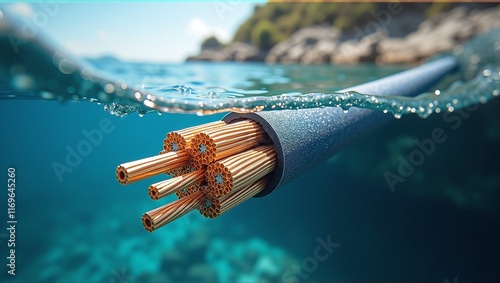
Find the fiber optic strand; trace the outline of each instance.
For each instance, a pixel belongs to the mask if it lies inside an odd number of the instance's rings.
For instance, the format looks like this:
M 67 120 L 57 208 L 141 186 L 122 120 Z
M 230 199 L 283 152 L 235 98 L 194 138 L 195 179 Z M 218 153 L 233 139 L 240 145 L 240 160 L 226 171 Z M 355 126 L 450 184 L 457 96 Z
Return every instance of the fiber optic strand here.
M 177 200 L 147 212 L 142 217 L 142 222 L 146 230 L 151 232 L 169 223 L 195 209 L 207 218 L 215 218 L 226 212 L 259 193 L 266 187 L 270 176 L 276 166 L 276 154 L 274 148 L 265 132 L 259 124 L 251 120 L 239 120 L 228 123 L 221 121 L 206 124 L 168 133 L 163 142 L 163 149 L 159 155 L 121 164 L 116 168 L 116 175 L 119 182 L 124 185 L 163 173 L 169 174 L 174 177 L 149 185 L 148 194 L 154 201 L 173 194 L 177 196 Z

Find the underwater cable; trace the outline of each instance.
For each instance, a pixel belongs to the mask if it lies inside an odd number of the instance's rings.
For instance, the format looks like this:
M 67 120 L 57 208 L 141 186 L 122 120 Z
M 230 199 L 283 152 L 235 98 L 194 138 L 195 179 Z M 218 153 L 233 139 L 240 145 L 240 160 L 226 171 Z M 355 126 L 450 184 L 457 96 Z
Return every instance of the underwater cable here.
M 214 218 L 226 212 L 252 197 L 265 196 L 340 150 L 349 143 L 388 121 L 392 118 L 379 111 L 352 107 L 347 112 L 338 107 L 308 109 L 271 111 L 252 113 L 230 113 L 220 121 L 168 133 L 163 144 L 163 151 L 157 156 L 122 164 L 117 167 L 116 175 L 119 182 L 125 184 L 157 174 L 164 173 L 172 174 L 173 178 L 153 184 L 149 188 L 148 192 L 152 199 L 157 200 L 170 194 L 177 194 L 178 200 L 145 213 L 142 218 L 143 224 L 147 231 L 153 231 L 197 208 L 205 217 Z M 391 76 L 344 90 L 389 95 L 415 96 L 428 89 L 446 75 L 457 68 L 457 60 L 452 55 Z
M 490 31 L 453 50 L 453 57 L 444 57 L 411 70 L 376 81 L 335 92 L 319 93 L 269 93 L 265 96 L 246 96 L 242 93 L 223 90 L 220 94 L 210 89 L 197 90 L 190 87 L 169 87 L 162 84 L 139 87 L 133 83 L 110 78 L 93 68 L 86 62 L 72 56 L 55 47 L 39 33 L 35 36 L 23 33 L 23 22 L 6 14 L 0 23 L 0 99 L 41 99 L 67 101 L 85 100 L 104 104 L 109 113 L 120 116 L 135 112 L 142 114 L 153 112 L 171 113 L 175 112 L 205 114 L 234 111 L 219 121 L 167 134 L 160 155 L 122 164 L 116 170 L 117 179 L 124 185 L 158 174 L 168 174 L 174 177 L 151 185 L 148 190 L 150 197 L 156 200 L 175 193 L 179 200 L 144 214 L 143 223 L 147 231 L 152 231 L 196 208 L 206 217 L 217 217 L 253 196 L 265 196 L 321 161 L 334 154 L 353 141 L 391 119 L 389 112 L 396 117 L 412 113 L 424 117 L 443 111 L 452 111 L 479 103 L 484 103 L 500 94 L 500 55 L 499 48 L 500 28 Z M 440 93 L 422 93 L 458 65 L 463 82 L 456 82 Z M 264 94 L 259 89 L 247 94 Z

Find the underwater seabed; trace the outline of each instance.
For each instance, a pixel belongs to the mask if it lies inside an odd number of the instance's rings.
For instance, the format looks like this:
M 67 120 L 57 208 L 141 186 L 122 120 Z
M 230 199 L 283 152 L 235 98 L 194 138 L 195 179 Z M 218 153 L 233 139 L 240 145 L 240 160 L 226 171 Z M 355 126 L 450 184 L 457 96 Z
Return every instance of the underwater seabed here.
M 458 282 L 487 281 L 500 277 L 496 266 L 500 252 L 498 223 L 500 219 L 498 145 L 500 137 L 500 100 L 494 99 L 458 122 L 459 112 L 445 119 L 445 114 L 436 114 L 424 120 L 415 116 L 406 116 L 391 123 L 266 197 L 251 200 L 218 219 L 204 219 L 194 212 L 153 233 L 144 230 L 139 219 L 143 212 L 157 206 L 146 194 L 148 180 L 123 187 L 116 182 L 114 172 L 117 161 L 144 157 L 158 150 L 153 146 L 167 131 L 220 119 L 216 116 L 200 117 L 189 115 L 147 115 L 141 118 L 134 115 L 123 118 L 112 117 L 94 104 L 33 101 L 4 101 L 0 104 L 2 121 L 9 117 L 11 124 L 2 124 L 2 132 L 16 132 L 9 141 L 1 140 L 2 167 L 16 165 L 18 176 L 18 218 L 17 276 L 13 278 L 2 273 L 1 282 L 225 282 L 370 281 L 441 282 L 458 278 Z M 102 143 L 59 183 L 51 165 L 54 160 L 64 162 L 67 146 L 74 147 L 83 137 L 82 130 L 96 128 L 102 120 L 110 118 L 116 129 L 105 136 Z M 403 183 L 397 183 L 393 192 L 383 176 L 386 171 L 397 173 L 400 155 L 406 159 L 417 147 L 414 140 L 425 141 L 440 127 L 448 137 Z M 328 237 L 339 246 L 311 272 L 315 249 Z M 28 132 L 15 131 L 20 128 L 32 130 Z

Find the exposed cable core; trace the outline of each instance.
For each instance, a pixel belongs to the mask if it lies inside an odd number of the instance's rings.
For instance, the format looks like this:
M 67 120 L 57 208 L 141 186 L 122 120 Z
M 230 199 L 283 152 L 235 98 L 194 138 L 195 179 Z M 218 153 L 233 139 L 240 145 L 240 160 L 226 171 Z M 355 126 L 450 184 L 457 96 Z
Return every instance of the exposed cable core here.
M 116 172 L 117 178 L 119 182 L 125 185 L 146 178 L 165 172 L 188 165 L 190 157 L 187 151 L 183 150 L 180 151 L 167 153 L 134 161 L 121 164 L 117 167 Z
M 174 177 L 150 185 L 148 190 L 149 196 L 155 201 L 172 194 L 177 196 L 178 200 L 147 212 L 142 217 L 142 222 L 146 230 L 151 232 L 197 208 L 204 217 L 214 218 L 230 210 L 263 190 L 268 182 L 268 176 L 273 172 L 276 165 L 276 155 L 273 145 L 269 145 L 269 138 L 260 125 L 252 120 L 240 120 L 228 123 L 221 121 L 206 124 L 168 133 L 164 140 L 163 149 L 159 155 L 121 164 L 117 167 L 116 174 L 118 181 L 124 185 L 156 175 L 165 173 Z

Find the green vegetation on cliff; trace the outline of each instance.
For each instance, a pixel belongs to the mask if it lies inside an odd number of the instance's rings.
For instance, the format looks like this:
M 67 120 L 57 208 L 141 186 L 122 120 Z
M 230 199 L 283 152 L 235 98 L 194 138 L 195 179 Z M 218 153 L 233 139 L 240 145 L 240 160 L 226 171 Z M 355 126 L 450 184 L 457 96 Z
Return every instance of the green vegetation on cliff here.
M 387 9 L 387 3 L 314 3 L 301 2 L 297 3 L 267 3 L 261 6 L 256 6 L 253 15 L 240 26 L 234 36 L 233 41 L 240 41 L 250 43 L 264 50 L 268 50 L 277 43 L 289 37 L 300 28 L 316 25 L 324 24 L 333 26 L 345 31 L 366 23 L 374 19 L 373 14 L 377 11 Z M 427 16 L 431 16 L 452 8 L 456 4 L 444 3 L 404 3 L 405 9 L 417 12 L 422 12 Z

